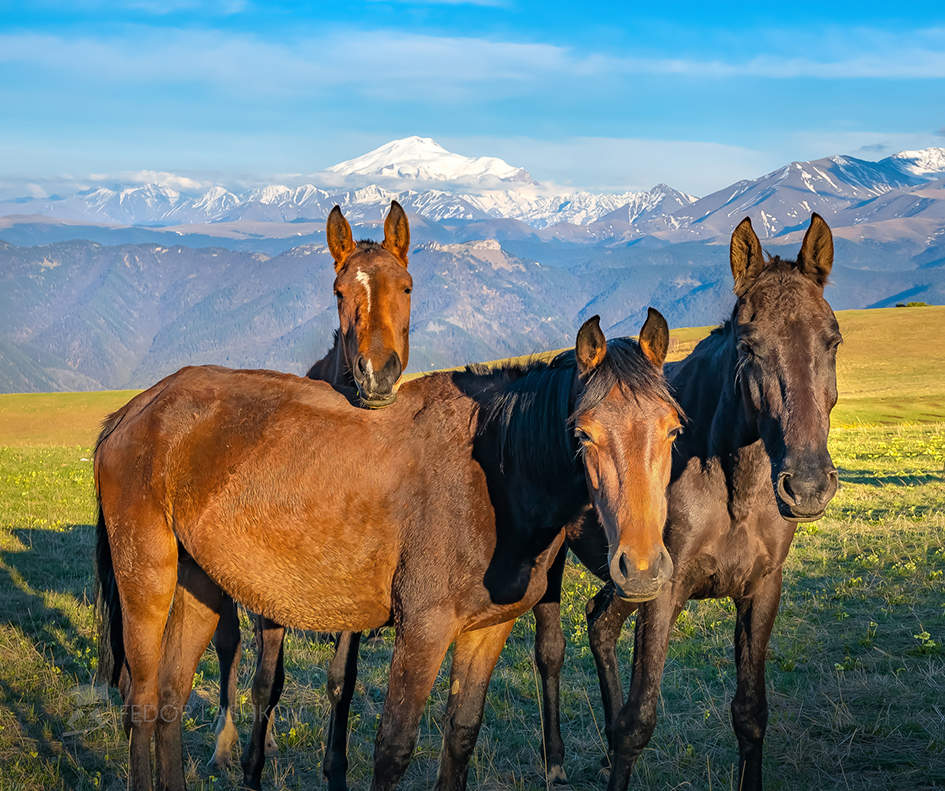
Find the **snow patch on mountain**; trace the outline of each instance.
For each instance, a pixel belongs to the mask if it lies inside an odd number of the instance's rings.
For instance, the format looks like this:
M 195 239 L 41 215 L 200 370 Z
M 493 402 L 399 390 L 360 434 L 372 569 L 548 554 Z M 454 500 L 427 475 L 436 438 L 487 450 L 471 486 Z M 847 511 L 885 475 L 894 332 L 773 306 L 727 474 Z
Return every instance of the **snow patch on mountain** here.
M 896 164 L 904 171 L 921 178 L 926 179 L 945 177 L 945 148 L 939 147 L 932 147 L 924 149 L 903 151 L 886 159 Z

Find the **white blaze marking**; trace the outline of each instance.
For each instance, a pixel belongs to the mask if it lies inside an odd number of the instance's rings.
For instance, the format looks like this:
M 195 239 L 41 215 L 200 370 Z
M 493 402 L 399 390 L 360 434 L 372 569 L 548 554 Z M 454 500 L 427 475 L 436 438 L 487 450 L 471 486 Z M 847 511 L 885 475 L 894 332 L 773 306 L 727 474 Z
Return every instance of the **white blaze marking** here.
M 363 285 L 366 292 L 367 310 L 369 313 L 371 309 L 371 297 L 370 278 L 368 274 L 359 269 L 356 274 L 356 280 Z

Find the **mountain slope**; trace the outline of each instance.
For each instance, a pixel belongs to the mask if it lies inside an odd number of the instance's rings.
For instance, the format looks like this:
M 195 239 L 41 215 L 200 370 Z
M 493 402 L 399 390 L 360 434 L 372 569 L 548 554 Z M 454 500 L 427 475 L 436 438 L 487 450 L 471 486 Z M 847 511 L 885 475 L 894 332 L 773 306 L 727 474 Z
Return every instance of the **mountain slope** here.
M 145 244 L 107 246 L 85 241 L 70 241 L 35 247 L 0 246 L 0 391 L 142 387 L 186 364 L 211 363 L 242 367 L 268 367 L 300 373 L 326 351 L 338 317 L 332 296 L 333 266 L 323 243 L 306 244 L 273 256 L 233 250 Z M 533 239 L 509 244 L 491 238 L 467 242 L 420 242 L 409 253 L 414 283 L 410 370 L 426 370 L 568 346 L 580 321 L 598 312 L 608 333 L 636 333 L 649 305 L 657 306 L 673 326 L 712 324 L 724 318 L 732 299 L 726 246 L 702 240 L 678 243 L 647 236 L 628 245 L 602 246 Z M 836 262 L 827 294 L 835 308 L 889 305 L 911 299 L 945 303 L 945 237 L 944 233 L 930 246 L 836 240 Z M 771 246 L 771 252 L 795 256 L 799 241 Z

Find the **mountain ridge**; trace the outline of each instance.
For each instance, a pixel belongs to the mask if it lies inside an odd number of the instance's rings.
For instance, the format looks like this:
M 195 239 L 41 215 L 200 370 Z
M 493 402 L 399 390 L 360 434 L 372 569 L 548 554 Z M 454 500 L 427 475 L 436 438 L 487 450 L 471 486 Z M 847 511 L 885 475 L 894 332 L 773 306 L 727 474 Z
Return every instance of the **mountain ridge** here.
M 763 237 L 776 236 L 803 222 L 803 215 L 815 210 L 823 214 L 836 213 L 894 190 L 904 190 L 945 177 L 945 147 L 900 152 L 875 162 L 842 155 L 788 164 L 754 179 L 743 180 L 698 198 L 661 183 L 648 190 L 615 193 L 560 189 L 537 181 L 525 170 L 496 157 L 470 157 L 450 152 L 431 139 L 414 136 L 391 141 L 361 156 L 333 165 L 323 173 L 343 180 L 338 184 L 265 184 L 237 191 L 213 184 L 197 194 L 158 184 L 97 186 L 62 197 L 20 198 L 0 202 L 0 215 L 36 214 L 64 220 L 153 227 L 242 222 L 295 222 L 323 220 L 335 203 L 358 220 L 376 221 L 395 198 L 410 212 L 433 221 L 499 218 L 519 220 L 539 230 L 562 224 L 591 227 L 592 238 L 605 238 L 607 225 L 613 225 L 615 240 L 652 233 L 676 240 L 722 236 L 738 213 L 762 206 L 758 231 Z
M 411 218 L 410 270 L 414 278 L 410 371 L 419 371 L 567 346 L 580 322 L 598 312 L 608 333 L 634 333 L 651 304 L 662 311 L 673 327 L 712 324 L 725 318 L 732 296 L 726 245 L 734 225 L 748 215 L 770 253 L 794 258 L 813 210 L 822 214 L 834 230 L 835 264 L 826 293 L 835 308 L 877 307 L 913 300 L 945 303 L 945 172 L 938 172 L 945 148 L 902 153 L 874 162 L 841 155 L 793 163 L 698 198 L 659 183 L 649 191 L 620 193 L 560 192 L 530 183 L 472 188 L 441 180 L 435 187 L 408 178 L 398 187 L 369 183 L 338 186 L 267 184 L 237 192 L 215 185 L 193 196 L 175 186 L 95 187 L 70 196 L 0 203 L 0 391 L 142 387 L 186 364 L 207 363 L 302 372 L 326 350 L 338 317 L 330 291 L 335 272 L 325 243 L 324 216 L 339 202 L 359 237 L 379 237 L 391 198 L 401 201 Z M 387 156 L 348 168 L 386 167 Z M 41 211 L 50 206 L 71 217 L 57 219 Z M 439 175 L 455 176 L 446 165 Z

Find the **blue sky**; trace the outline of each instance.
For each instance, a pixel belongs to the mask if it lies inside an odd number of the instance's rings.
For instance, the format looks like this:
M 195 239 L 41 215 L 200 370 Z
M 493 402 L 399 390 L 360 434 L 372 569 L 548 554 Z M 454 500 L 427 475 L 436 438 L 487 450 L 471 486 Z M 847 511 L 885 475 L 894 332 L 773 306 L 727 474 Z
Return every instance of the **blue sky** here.
M 661 181 L 700 195 L 791 161 L 844 152 L 873 159 L 904 149 L 945 144 L 945 3 L 758 4 L 521 2 L 512 0 L 292 3 L 240 1 L 141 0 L 119 3 L 73 0 L 69 5 L 34 0 L 28 4 L 0 2 L 0 182 L 48 184 L 67 178 L 143 178 L 142 171 L 160 171 L 231 184 L 303 177 L 396 137 L 427 135 L 459 153 L 499 155 L 543 180 L 597 189 L 637 189 Z

